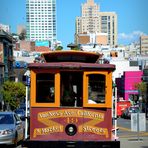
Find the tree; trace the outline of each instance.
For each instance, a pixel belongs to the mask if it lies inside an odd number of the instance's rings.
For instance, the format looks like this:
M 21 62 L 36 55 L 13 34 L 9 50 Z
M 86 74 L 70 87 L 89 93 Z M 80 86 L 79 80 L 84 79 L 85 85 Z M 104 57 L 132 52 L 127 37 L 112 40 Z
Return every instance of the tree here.
M 147 90 L 147 86 L 146 82 L 138 82 L 140 83 L 135 83 L 134 87 L 137 89 L 138 89 L 139 95 L 139 97 L 140 95 L 142 100 L 141 101 L 142 105 L 141 103 L 140 107 L 143 112 L 146 112 L 147 115 L 146 107 L 147 101 L 146 94 Z
M 2 86 L 1 92 L 3 96 L 3 101 L 4 99 L 5 104 L 8 104 L 12 110 L 18 107 L 20 103 L 25 97 L 25 85 L 23 83 L 19 82 L 6 81 Z
M 77 47 L 73 48 L 70 50 L 81 50 Z
M 66 46 L 68 47 L 72 50 L 80 50 L 78 45 L 76 44 L 71 43 Z
M 135 83 L 134 86 L 137 90 L 138 89 L 139 92 L 142 97 L 143 95 L 144 99 L 146 94 L 147 88 L 147 86 L 145 82 L 138 82 L 140 83 Z
M 58 46 L 58 48 L 57 46 L 55 50 L 62 50 L 64 48 L 62 46 Z

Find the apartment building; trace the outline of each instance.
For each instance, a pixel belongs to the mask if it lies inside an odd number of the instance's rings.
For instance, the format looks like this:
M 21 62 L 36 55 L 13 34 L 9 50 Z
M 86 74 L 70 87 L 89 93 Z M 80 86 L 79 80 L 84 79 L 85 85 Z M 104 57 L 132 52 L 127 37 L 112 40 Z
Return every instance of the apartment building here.
M 56 41 L 57 39 L 57 30 L 56 25 L 57 27 L 56 20 L 56 0 L 26 0 L 26 6 L 27 12 L 26 10 L 27 28 L 27 39 L 31 41 L 47 41 L 47 40 L 51 42 L 52 43 Z
M 80 35 L 80 33 L 82 38 L 82 34 L 94 34 L 103 33 L 107 34 L 107 44 L 113 47 L 116 45 L 117 45 L 117 14 L 114 12 L 101 12 L 100 10 L 100 6 L 95 3 L 94 0 L 87 0 L 87 2 L 83 4 L 82 3 L 82 7 L 81 11 L 82 15 L 81 17 L 77 17 L 76 20 L 75 41 L 77 44 L 81 44 L 81 40 L 79 40 Z M 96 40 L 95 42 L 98 44 L 102 44 Z M 87 43 L 91 43 L 91 40 L 90 42 Z M 102 38 L 101 35 L 100 38 Z
M 148 36 L 144 35 L 143 34 L 140 38 L 140 53 L 143 54 L 148 54 Z

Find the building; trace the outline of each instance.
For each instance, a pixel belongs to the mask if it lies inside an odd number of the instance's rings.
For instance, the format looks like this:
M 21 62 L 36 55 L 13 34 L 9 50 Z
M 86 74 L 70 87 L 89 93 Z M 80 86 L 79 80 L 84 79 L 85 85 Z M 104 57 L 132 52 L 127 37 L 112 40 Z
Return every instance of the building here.
M 0 29 L 4 30 L 6 32 L 10 32 L 10 26 L 8 25 L 0 24 Z
M 0 63 L 0 87 L 3 83 L 4 79 L 4 65 L 1 61 Z
M 4 64 L 0 62 L 0 89 L 1 89 L 4 79 Z M 0 94 L 0 110 L 2 110 L 2 104 L 3 100 L 2 102 L 3 98 L 3 97 L 1 93 Z
M 26 6 L 27 12 L 26 10 L 27 28 L 27 39 L 31 41 L 45 41 L 47 40 L 51 42 L 52 43 L 56 41 L 57 40 L 57 36 L 56 25 L 57 27 L 56 20 L 56 0 L 26 0 Z
M 137 104 L 138 102 L 136 101 L 139 101 L 139 93 L 136 87 L 135 88 L 135 84 L 136 84 L 142 81 L 143 71 L 125 71 L 121 77 L 122 78 L 118 78 L 116 79 L 117 89 L 118 95 L 117 95 L 120 100 L 122 98 L 124 100 L 130 100 Z
M 14 62 L 13 55 L 13 40 L 12 36 L 3 30 L 0 30 L 0 62 L 4 64 L 4 80 L 13 80 L 15 79 L 13 67 L 13 60 Z
M 139 71 L 139 67 L 138 60 L 136 64 L 133 64 L 133 61 L 127 60 L 129 59 L 121 58 L 120 56 L 118 57 L 112 57 L 110 61 L 110 64 L 112 64 L 116 65 L 116 69 L 113 74 L 113 81 L 115 82 L 116 77 L 117 78 L 121 78 L 121 77 L 124 73 L 126 71 Z
M 144 35 L 143 34 L 140 38 L 140 53 L 144 55 L 147 54 L 148 54 L 148 36 Z
M 107 34 L 107 45 L 108 43 L 111 47 L 115 47 L 116 44 L 117 46 L 117 14 L 114 12 L 100 12 L 100 6 L 95 3 L 94 4 L 94 0 L 87 0 L 87 2 L 83 4 L 82 5 L 82 16 L 76 18 L 76 24 L 75 37 L 75 41 L 77 44 L 81 44 L 82 36 L 82 34 L 98 34 L 104 33 L 102 34 Z M 102 44 L 98 42 L 99 41 L 97 39 L 96 42 L 98 44 Z M 88 38 L 85 42 L 89 43 L 89 42 Z M 92 43 L 91 40 L 90 43 Z M 84 38 L 83 40 L 85 40 Z M 104 35 L 103 36 L 104 38 Z M 84 37 L 85 39 L 85 36 Z
M 99 18 L 99 29 L 101 33 L 107 33 L 108 35 L 108 43 L 111 47 L 115 47 L 117 44 L 117 14 L 114 12 L 98 12 Z
M 88 33 L 84 33 L 82 34 L 78 34 L 77 36 L 79 44 L 88 44 L 89 43 L 103 45 L 107 45 L 108 43 L 108 38 L 107 40 L 108 36 L 108 35 L 104 33 L 94 33 L 92 34 Z
M 30 41 L 22 40 L 21 42 L 21 40 L 17 42 L 16 45 L 16 50 L 20 51 L 19 50 L 31 51 L 35 51 L 35 42 L 34 41 Z

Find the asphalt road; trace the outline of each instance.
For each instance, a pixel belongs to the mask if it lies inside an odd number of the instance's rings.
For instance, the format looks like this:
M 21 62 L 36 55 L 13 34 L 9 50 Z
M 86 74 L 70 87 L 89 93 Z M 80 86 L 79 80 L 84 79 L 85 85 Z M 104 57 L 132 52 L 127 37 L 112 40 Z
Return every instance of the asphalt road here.
M 127 119 L 125 119 L 119 118 L 117 121 L 118 125 L 117 123 L 119 129 L 117 133 L 118 138 L 119 136 L 120 144 L 121 144 L 120 148 L 148 148 L 148 119 L 146 122 L 146 131 L 144 132 L 139 132 L 139 135 L 138 132 L 132 132 L 131 129 L 131 120 Z
M 118 128 L 119 128 L 118 132 L 117 132 L 119 137 L 122 138 L 134 137 L 138 137 L 138 132 L 132 132 L 131 129 L 131 120 L 130 119 L 126 119 L 118 118 L 117 123 Z M 148 135 L 148 120 L 146 120 L 146 131 L 144 132 L 139 132 L 139 136 L 142 137 L 147 137 Z

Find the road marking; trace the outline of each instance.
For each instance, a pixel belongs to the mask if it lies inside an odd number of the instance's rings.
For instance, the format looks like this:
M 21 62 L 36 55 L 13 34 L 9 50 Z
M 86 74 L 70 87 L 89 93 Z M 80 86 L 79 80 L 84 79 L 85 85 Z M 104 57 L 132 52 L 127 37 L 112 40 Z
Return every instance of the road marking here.
M 130 130 L 132 129 L 121 127 L 119 127 L 119 131 L 120 130 L 131 132 L 131 133 L 129 133 L 125 135 L 121 135 L 118 137 L 123 138 L 136 136 L 137 132 L 133 132 Z M 148 136 L 148 132 L 139 132 L 139 136 Z M 135 134 L 134 135 L 134 133 L 135 133 Z
M 131 129 L 122 127 L 118 127 L 119 129 L 120 131 L 120 129 L 126 131 L 131 131 Z
M 135 134 L 129 134 L 127 135 L 120 135 L 119 138 L 125 138 L 138 136 Z M 139 136 L 142 137 L 147 137 L 148 136 L 148 132 L 144 133 L 140 133 Z

